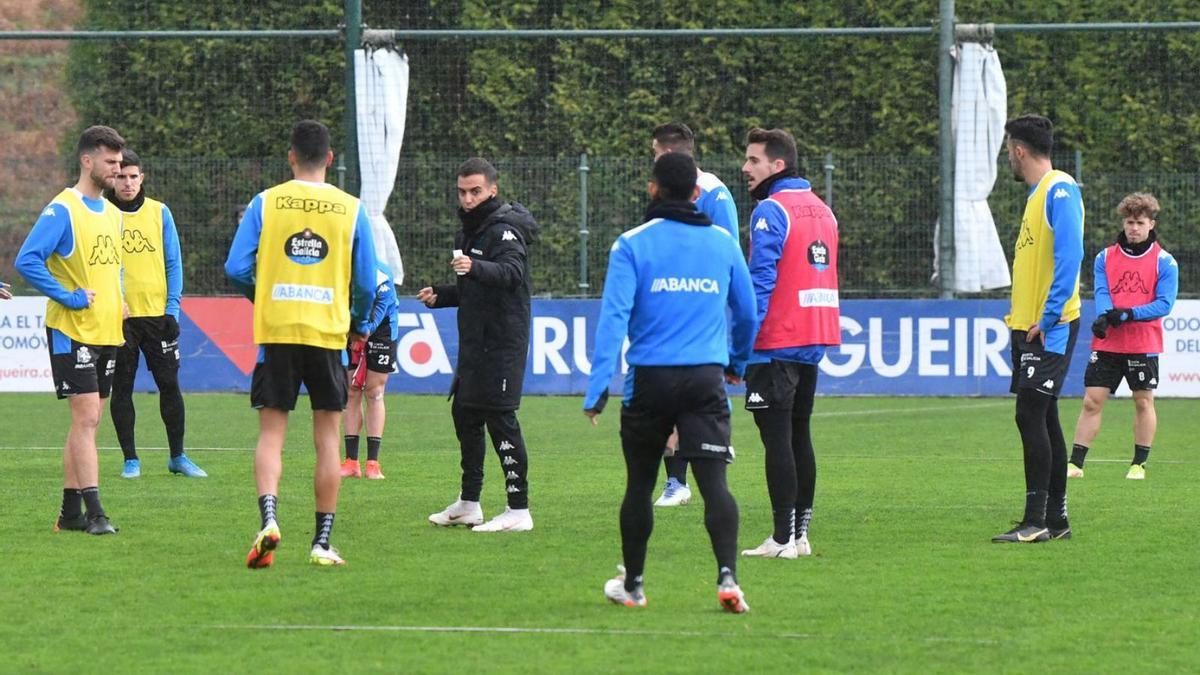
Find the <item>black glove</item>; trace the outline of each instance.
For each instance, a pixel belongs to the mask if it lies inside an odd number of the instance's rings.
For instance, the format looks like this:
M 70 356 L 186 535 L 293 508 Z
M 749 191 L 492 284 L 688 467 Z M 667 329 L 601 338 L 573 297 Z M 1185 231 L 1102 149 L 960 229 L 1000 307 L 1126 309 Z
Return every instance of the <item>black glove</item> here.
M 1113 327 L 1117 327 L 1126 322 L 1132 320 L 1132 310 L 1125 308 L 1114 308 L 1107 311 L 1105 315 L 1108 324 Z
M 167 314 L 165 317 L 167 332 L 166 337 L 168 341 L 173 341 L 178 339 L 180 335 L 180 327 L 177 320 L 174 316 Z
M 594 406 L 588 410 L 597 414 L 601 414 L 604 410 L 608 401 L 609 395 L 608 391 L 606 389 L 600 396 Z
M 1091 326 L 1091 331 L 1096 338 L 1105 339 L 1109 325 L 1107 315 L 1103 314 L 1098 316 Z

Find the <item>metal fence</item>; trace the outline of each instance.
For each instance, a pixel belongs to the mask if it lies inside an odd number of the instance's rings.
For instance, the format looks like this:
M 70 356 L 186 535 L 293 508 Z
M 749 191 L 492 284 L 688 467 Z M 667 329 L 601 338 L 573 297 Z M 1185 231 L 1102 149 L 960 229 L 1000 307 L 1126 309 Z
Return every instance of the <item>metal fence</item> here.
M 885 23 L 916 26 L 907 32 L 780 36 L 657 33 L 652 30 L 706 24 L 708 9 L 695 5 L 666 24 L 653 7 L 624 9 L 615 20 L 586 3 L 504 6 L 481 18 L 457 6 L 438 13 L 424 3 L 366 1 L 363 15 L 369 25 L 406 27 L 394 36 L 412 64 L 408 122 L 397 182 L 386 214 L 395 229 L 407 270 L 406 291 L 446 278 L 448 253 L 455 228 L 453 174 L 460 161 L 473 153 L 493 158 L 501 171 L 503 195 L 529 205 L 542 227 L 532 251 L 536 293 L 557 297 L 600 294 L 610 241 L 641 219 L 650 164 L 649 132 L 657 123 L 678 118 L 698 130 L 698 162 L 730 185 L 744 228 L 752 205 L 740 176 L 740 141 L 751 125 L 783 126 L 797 133 L 808 178 L 832 204 L 841 224 L 843 289 L 855 297 L 935 296 L 933 224 L 943 209 L 940 178 L 936 3 L 928 0 Z M 73 178 L 66 150 L 80 126 L 100 121 L 120 128 L 146 161 L 148 193 L 169 203 L 180 226 L 188 293 L 230 293 L 221 268 L 239 208 L 262 189 L 289 176 L 284 158 L 287 128 L 302 116 L 327 120 L 340 150 L 346 148 L 344 46 L 334 28 L 343 17 L 338 3 L 245 2 L 209 7 L 199 3 L 155 3 L 157 29 L 249 27 L 323 32 L 257 39 L 135 38 L 78 41 L 0 40 L 4 155 L 0 165 L 0 278 L 21 285 L 10 264 L 17 248 L 46 200 Z M 1148 33 L 1127 27 L 1096 32 L 1055 32 L 1000 25 L 994 39 L 1008 79 L 1010 114 L 1031 111 L 1049 115 L 1058 125 L 1057 166 L 1074 172 L 1081 157 L 1089 256 L 1114 238 L 1119 225 L 1112 208 L 1124 193 L 1153 190 L 1163 203 L 1159 234 L 1185 270 L 1200 263 L 1200 82 L 1200 30 Z M 1008 180 L 1004 159 L 990 203 L 1002 241 L 1010 257 L 1026 189 Z M 613 24 L 648 29 L 620 37 L 522 37 L 515 33 L 478 39 L 428 29 L 573 29 Z M 131 27 L 119 16 L 123 3 L 79 1 L 80 11 L 59 22 L 17 28 L 120 30 Z M 776 16 L 721 16 L 721 25 L 805 25 L 781 5 Z M 863 26 L 880 17 L 858 16 L 847 4 L 828 3 L 828 25 Z M 1200 279 L 1183 274 L 1181 289 L 1188 295 L 1200 294 Z M 1165 19 L 1199 19 L 1200 9 L 1184 7 Z M 1039 20 L 1008 9 L 1009 15 L 961 19 Z

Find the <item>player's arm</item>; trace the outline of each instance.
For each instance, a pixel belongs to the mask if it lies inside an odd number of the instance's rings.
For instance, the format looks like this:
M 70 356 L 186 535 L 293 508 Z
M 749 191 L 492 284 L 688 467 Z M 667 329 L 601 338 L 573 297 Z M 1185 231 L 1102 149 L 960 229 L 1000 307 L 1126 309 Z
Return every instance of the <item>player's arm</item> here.
M 786 216 L 775 202 L 763 201 L 753 211 L 750 221 L 751 252 L 749 268 L 757 303 L 756 325 L 760 325 L 765 318 L 770 299 L 775 287 L 778 273 L 777 267 L 787 236 Z
M 1103 315 L 1113 307 L 1106 271 L 1106 261 L 1107 249 L 1102 249 L 1096 256 L 1093 267 L 1094 285 L 1094 308 L 1097 316 Z
M 1044 334 L 1060 322 L 1066 301 L 1071 298 L 1077 286 L 1083 255 L 1083 206 L 1078 186 L 1072 183 L 1063 182 L 1050 186 L 1047 194 L 1052 195 L 1047 201 L 1048 221 L 1054 234 L 1053 259 L 1053 276 L 1042 318 L 1038 325 Z
M 735 241 L 728 301 L 731 312 L 731 335 L 729 371 L 739 377 L 744 375 L 746 365 L 750 357 L 757 323 L 757 303 L 751 278 L 748 267 L 741 254 L 740 248 Z
M 525 261 L 527 253 L 523 238 L 514 227 L 510 226 L 503 232 L 513 232 L 513 238 L 505 240 L 502 234 L 498 239 L 494 235 L 490 247 L 493 260 L 472 259 L 472 264 L 468 276 L 483 285 L 509 289 L 518 287 L 524 280 Z M 493 235 L 501 228 L 493 227 L 492 231 Z
M 165 203 L 162 208 L 164 261 L 165 265 L 167 293 L 166 313 L 178 320 L 183 286 L 183 276 L 180 244 L 176 225 L 171 212 Z
M 235 287 L 253 302 L 255 295 L 256 273 L 255 267 L 262 227 L 262 217 L 263 199 L 260 193 L 250 203 L 246 209 L 240 222 L 225 263 L 225 272 Z
M 619 362 L 622 347 L 628 332 L 628 326 L 636 292 L 636 270 L 630 244 L 618 238 L 611 249 L 605 281 L 599 318 L 596 329 L 591 367 L 583 408 L 591 417 L 602 412 L 607 401 L 609 385 Z
M 735 243 L 739 242 L 738 221 L 736 207 L 731 194 L 727 187 L 723 185 L 708 193 L 709 204 L 706 212 L 715 225 L 724 229 L 732 235 Z
M 1174 257 L 1163 251 L 1158 258 L 1158 279 L 1155 289 L 1155 300 L 1149 303 L 1131 308 L 1134 321 L 1148 321 L 1167 316 L 1171 311 L 1175 303 L 1178 292 L 1179 275 L 1178 266 Z
M 68 290 L 51 275 L 46 264 L 50 255 L 57 253 L 62 256 L 70 255 L 75 247 L 69 213 L 66 207 L 60 204 L 50 204 L 41 214 L 17 254 L 14 265 L 29 284 L 52 300 L 70 309 L 83 309 L 89 306 L 89 300 L 85 289 Z
M 360 203 L 352 237 L 351 302 L 351 324 L 359 334 L 370 335 L 370 315 L 376 296 L 378 269 L 372 232 L 370 222 L 364 207 Z
M 459 306 L 459 295 L 457 285 L 453 284 L 441 285 L 433 286 L 432 290 L 435 300 L 430 308 L 447 308 Z
M 367 329 L 364 334 L 368 335 L 373 334 L 378 327 L 389 314 L 390 308 L 394 306 L 394 294 L 392 281 L 383 270 L 382 263 L 377 270 L 376 277 L 377 285 L 375 290 L 373 303 L 369 315 Z

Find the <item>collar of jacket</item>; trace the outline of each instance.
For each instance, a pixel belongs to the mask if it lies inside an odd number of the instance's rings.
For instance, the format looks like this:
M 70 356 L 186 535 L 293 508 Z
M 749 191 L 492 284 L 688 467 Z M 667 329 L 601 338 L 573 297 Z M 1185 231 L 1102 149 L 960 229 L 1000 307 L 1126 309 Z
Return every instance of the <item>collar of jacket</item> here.
M 1152 229 L 1149 232 L 1147 239 L 1140 243 L 1136 244 L 1129 243 L 1127 237 L 1123 231 L 1119 234 L 1117 243 L 1124 252 L 1131 256 L 1139 256 L 1146 252 L 1157 239 L 1156 231 Z
M 648 205 L 645 215 L 647 221 L 657 218 L 661 218 L 692 225 L 704 226 L 712 224 L 711 218 L 699 211 L 693 202 L 681 200 L 654 200 Z
M 758 184 L 759 185 L 750 192 L 751 196 L 758 201 L 766 200 L 771 194 L 779 189 L 784 189 L 782 185 L 776 188 L 776 184 L 787 179 L 799 178 L 798 172 L 794 169 L 786 169 L 768 177 Z
M 120 210 L 124 212 L 136 212 L 143 206 L 145 198 L 144 189 L 143 185 L 134 199 L 127 202 L 120 200 L 115 191 L 116 190 L 104 190 L 105 197 Z
M 504 204 L 494 196 L 477 205 L 474 209 L 467 211 L 460 207 L 458 210 L 458 215 L 464 230 L 469 235 L 474 235 L 493 213 Z

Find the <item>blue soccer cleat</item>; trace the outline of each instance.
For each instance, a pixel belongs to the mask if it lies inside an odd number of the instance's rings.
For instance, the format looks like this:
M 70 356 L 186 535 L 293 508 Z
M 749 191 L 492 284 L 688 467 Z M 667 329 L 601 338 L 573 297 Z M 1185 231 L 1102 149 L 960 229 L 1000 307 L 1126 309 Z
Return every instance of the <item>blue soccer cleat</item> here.
M 208 474 L 191 461 L 184 453 L 179 456 L 170 458 L 168 465 L 169 471 L 174 474 L 181 474 L 187 477 L 196 478 L 208 477 Z
M 131 479 L 140 477 L 140 459 L 128 459 L 124 461 L 123 470 L 120 477 L 124 478 Z

